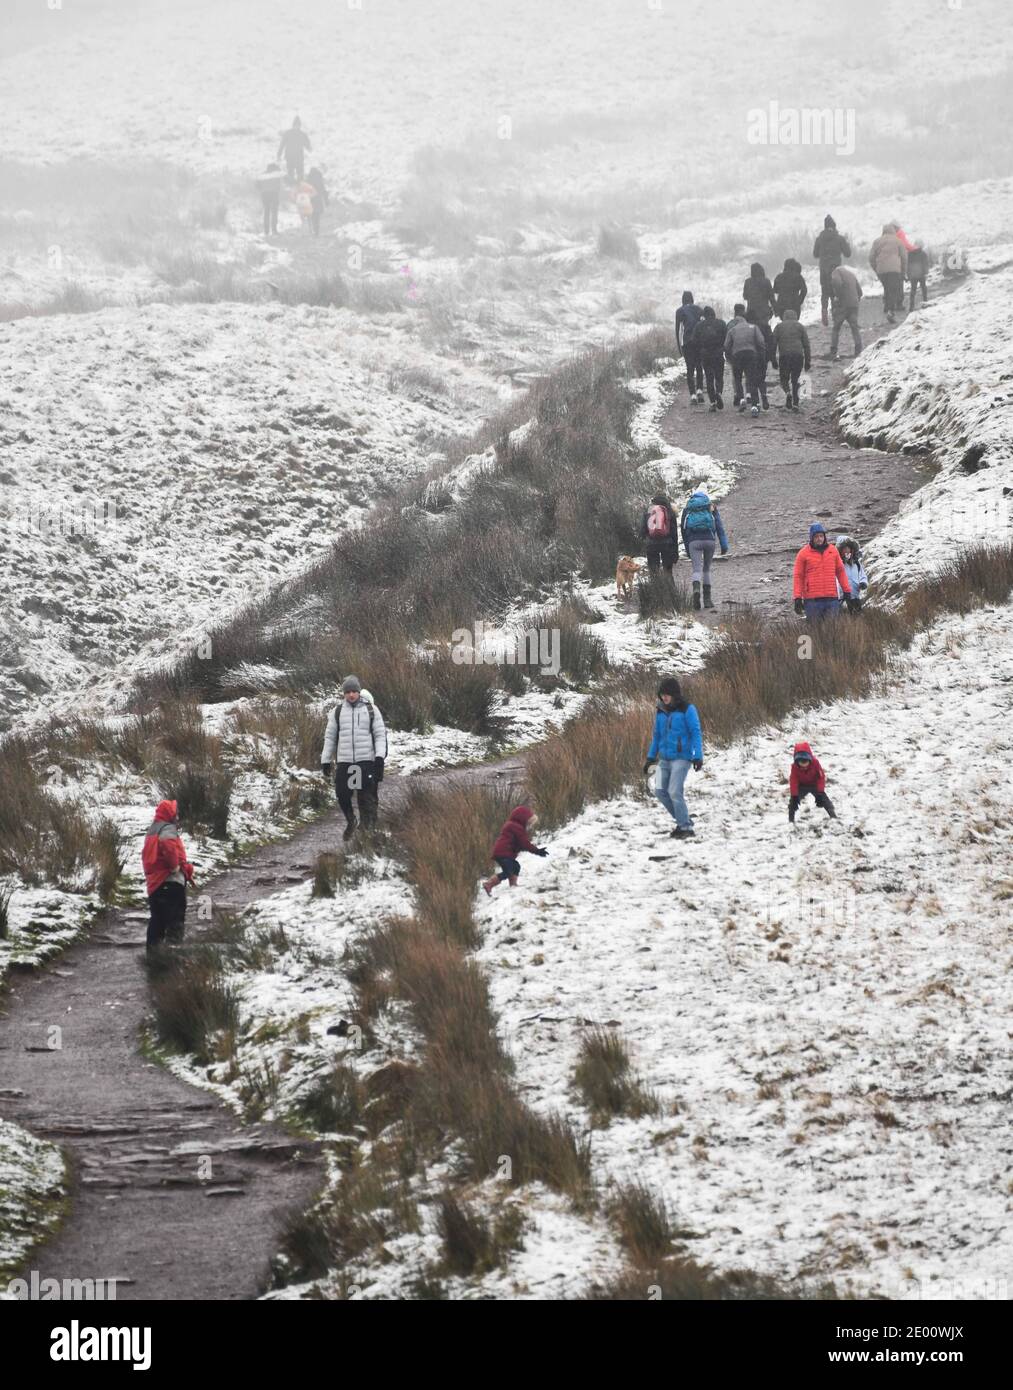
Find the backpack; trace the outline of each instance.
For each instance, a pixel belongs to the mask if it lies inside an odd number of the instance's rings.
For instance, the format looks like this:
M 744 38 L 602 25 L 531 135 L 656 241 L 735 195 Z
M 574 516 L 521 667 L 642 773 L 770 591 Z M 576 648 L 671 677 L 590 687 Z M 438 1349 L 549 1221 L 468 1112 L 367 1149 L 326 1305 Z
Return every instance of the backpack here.
M 687 506 L 684 524 L 685 532 L 705 532 L 713 536 L 716 532 L 713 515 L 709 503 L 691 501 Z
M 647 534 L 650 539 L 663 539 L 668 537 L 670 533 L 670 522 L 667 508 L 660 504 L 654 504 L 649 508 L 647 520 Z

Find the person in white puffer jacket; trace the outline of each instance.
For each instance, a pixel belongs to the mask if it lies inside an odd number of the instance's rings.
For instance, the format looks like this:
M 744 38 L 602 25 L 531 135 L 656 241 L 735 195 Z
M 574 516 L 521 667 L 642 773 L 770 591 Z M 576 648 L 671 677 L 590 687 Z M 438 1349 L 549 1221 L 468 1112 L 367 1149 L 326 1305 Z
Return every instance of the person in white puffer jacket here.
M 333 769 L 336 798 L 346 818 L 345 840 L 351 839 L 357 824 L 353 807 L 353 795 L 357 793 L 359 814 L 363 826 L 370 829 L 376 825 L 378 806 L 378 787 L 382 780 L 387 749 L 387 736 L 382 714 L 356 677 L 350 675 L 341 683 L 342 700 L 329 713 L 321 757 L 321 773 L 329 780 Z

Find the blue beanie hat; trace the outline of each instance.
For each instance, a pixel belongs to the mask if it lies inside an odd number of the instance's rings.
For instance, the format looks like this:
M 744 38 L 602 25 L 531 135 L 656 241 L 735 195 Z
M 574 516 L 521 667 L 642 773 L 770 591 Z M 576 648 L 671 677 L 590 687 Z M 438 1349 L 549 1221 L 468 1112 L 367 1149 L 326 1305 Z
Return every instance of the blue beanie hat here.
M 820 522 L 813 522 L 809 528 L 809 540 L 811 542 L 815 535 L 819 533 L 826 534 L 826 529 L 824 524 Z

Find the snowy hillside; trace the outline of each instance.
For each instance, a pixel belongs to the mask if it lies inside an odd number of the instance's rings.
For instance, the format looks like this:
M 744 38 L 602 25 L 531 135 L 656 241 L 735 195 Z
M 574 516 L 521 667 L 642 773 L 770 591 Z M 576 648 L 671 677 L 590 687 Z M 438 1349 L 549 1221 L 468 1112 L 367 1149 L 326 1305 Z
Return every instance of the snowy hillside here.
M 866 702 L 834 705 L 709 756 L 703 776 L 691 775 L 687 793 L 699 838 L 686 846 L 669 840 L 665 814 L 654 803 L 626 798 L 594 806 L 549 840 L 550 858 L 525 868 L 518 890 L 500 892 L 477 910 L 486 938 L 480 954 L 528 1102 L 545 1109 L 566 1106 L 577 1123 L 588 1123 L 572 1084 L 580 1039 L 589 1024 L 616 1026 L 630 1045 L 639 1077 L 661 1097 L 663 1116 L 616 1120 L 592 1137 L 598 1181 L 636 1179 L 665 1195 L 698 1258 L 724 1268 L 742 1264 L 778 1275 L 823 1274 L 846 1284 L 856 1266 L 859 1297 L 875 1291 L 892 1298 L 947 1296 L 945 1281 L 960 1279 L 985 1298 L 984 1276 L 1000 1277 L 1010 1265 L 1008 1087 L 1013 798 L 1007 773 L 1013 751 L 1013 609 L 943 621 L 917 643 L 897 682 Z M 786 777 L 797 738 L 808 738 L 826 767 L 838 822 L 804 802 L 795 829 L 786 824 Z

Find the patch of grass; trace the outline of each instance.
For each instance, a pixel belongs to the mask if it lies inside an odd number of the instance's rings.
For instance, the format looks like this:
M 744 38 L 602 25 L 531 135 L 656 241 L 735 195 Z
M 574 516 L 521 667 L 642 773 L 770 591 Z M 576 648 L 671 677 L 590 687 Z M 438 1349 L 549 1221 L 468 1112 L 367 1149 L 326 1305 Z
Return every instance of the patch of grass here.
M 183 951 L 169 947 L 149 955 L 145 962 L 149 981 L 155 1028 L 159 1040 L 171 1050 L 193 1056 L 200 1066 L 216 1060 L 222 1038 L 234 1037 L 239 1025 L 238 1001 L 234 991 L 225 978 L 219 953 L 206 947 Z
M 511 1252 L 518 1249 L 524 1224 L 523 1215 L 517 1207 L 504 1207 L 492 1221 L 450 1192 L 445 1192 L 438 1202 L 438 1228 L 443 1241 L 444 1265 L 447 1271 L 463 1277 L 480 1277 L 494 1268 L 501 1267 L 507 1262 Z
M 665 1200 L 640 1182 L 617 1187 L 609 1202 L 609 1211 L 619 1231 L 622 1243 L 634 1265 L 641 1268 L 665 1259 L 671 1252 L 673 1237 L 672 1223 Z
M 589 1301 L 813 1301 L 837 1300 L 841 1297 L 830 1283 L 809 1283 L 783 1284 L 771 1277 L 738 1268 L 718 1273 L 688 1258 L 679 1258 L 651 1267 L 631 1269 L 609 1285 L 592 1291 L 588 1296 Z
M 668 615 L 674 612 L 688 612 L 692 606 L 684 584 L 679 583 L 660 569 L 641 571 L 636 580 L 636 596 L 641 619 L 649 620 Z
M 363 1084 L 352 1069 L 339 1062 L 300 1094 L 293 1108 L 293 1117 L 298 1124 L 322 1133 L 351 1133 L 362 1120 L 366 1099 Z
M 623 1114 L 632 1118 L 659 1113 L 660 1105 L 656 1097 L 647 1091 L 631 1072 L 629 1052 L 621 1036 L 614 1030 L 599 1027 L 589 1030 L 582 1039 L 574 1075 L 574 1083 L 590 1113 L 595 1126 L 607 1126 L 613 1117 Z

